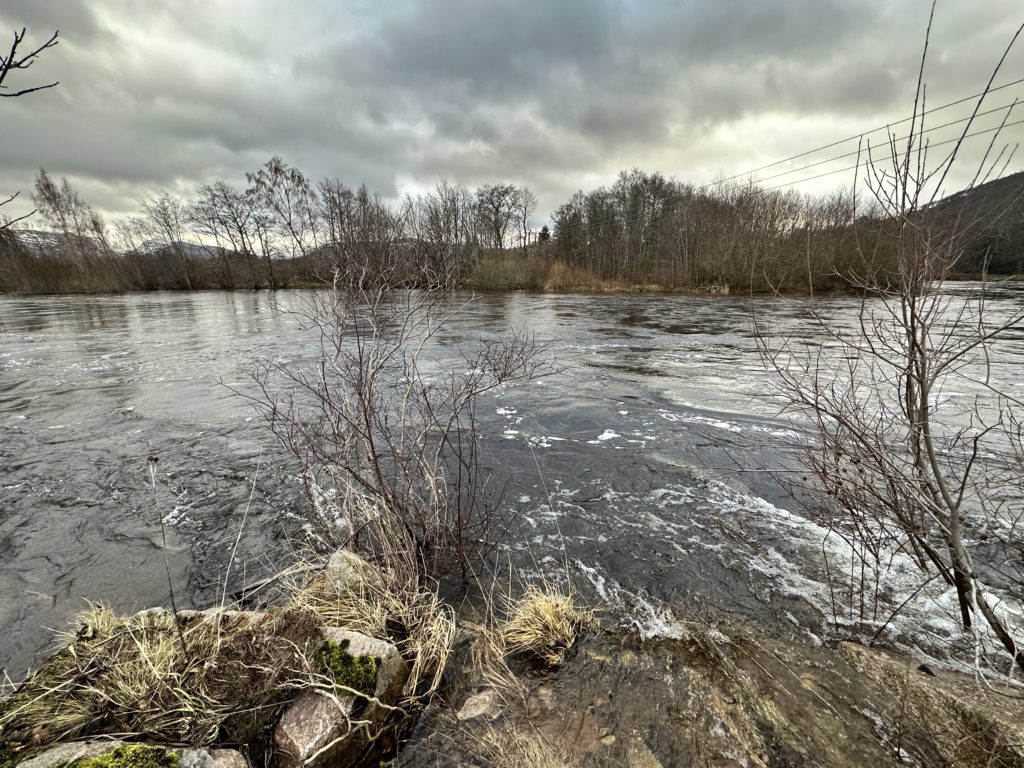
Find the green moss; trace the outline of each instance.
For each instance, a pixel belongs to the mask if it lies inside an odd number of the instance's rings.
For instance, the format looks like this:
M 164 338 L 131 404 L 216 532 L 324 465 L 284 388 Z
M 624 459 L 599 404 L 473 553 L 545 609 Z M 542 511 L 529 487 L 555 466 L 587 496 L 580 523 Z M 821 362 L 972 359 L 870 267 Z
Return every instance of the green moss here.
M 0 768 L 13 768 L 18 763 L 15 751 L 5 744 L 0 743 Z
M 178 768 L 178 756 L 177 752 L 161 747 L 142 745 L 122 745 L 96 756 L 77 760 L 68 765 L 67 768 Z
M 338 685 L 358 691 L 368 696 L 372 696 L 376 687 L 380 659 L 371 655 L 354 656 L 347 651 L 349 644 L 347 640 L 338 643 L 327 639 L 320 650 L 318 656 L 320 666 L 324 673 L 331 676 Z

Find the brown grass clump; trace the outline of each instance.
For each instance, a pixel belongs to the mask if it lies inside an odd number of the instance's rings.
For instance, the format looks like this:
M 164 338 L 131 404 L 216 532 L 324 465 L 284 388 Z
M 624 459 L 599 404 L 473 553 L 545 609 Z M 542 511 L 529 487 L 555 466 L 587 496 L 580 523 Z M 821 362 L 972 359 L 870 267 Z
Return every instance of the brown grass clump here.
M 522 768 L 526 766 L 533 768 L 574 768 L 578 763 L 561 752 L 547 739 L 539 733 L 526 733 L 510 725 L 502 730 L 489 727 L 480 740 L 480 756 L 493 768 Z
M 485 256 L 474 268 L 465 281 L 465 287 L 486 290 L 543 290 L 547 281 L 551 262 L 543 256 L 532 254 L 525 257 L 519 252 L 502 254 L 501 256 Z
M 246 744 L 266 731 L 297 688 L 314 678 L 314 660 L 321 641 L 314 615 L 297 609 L 256 613 L 230 612 L 184 616 L 177 620 L 171 611 L 145 612 L 125 617 L 117 616 L 109 609 L 99 605 L 79 616 L 80 630 L 67 636 L 67 644 L 1 704 L 0 713 L 0 742 L 36 746 L 103 734 L 129 738 L 143 735 L 150 740 L 179 745 Z
M 510 653 L 532 657 L 551 667 L 556 667 L 562 664 L 585 628 L 592 621 L 592 612 L 577 605 L 574 592 L 560 593 L 548 587 L 543 588 L 530 584 L 520 598 L 511 604 L 508 621 L 504 629 L 504 638 Z
M 439 688 L 455 636 L 456 628 L 454 611 L 442 602 L 437 593 L 417 585 L 415 578 L 403 577 L 391 571 L 368 566 L 355 572 L 352 578 L 338 581 L 320 576 L 307 585 L 293 587 L 292 605 L 317 616 L 319 625 L 341 627 L 392 642 L 410 663 L 411 669 L 405 688 L 406 698 L 413 699 L 430 696 Z

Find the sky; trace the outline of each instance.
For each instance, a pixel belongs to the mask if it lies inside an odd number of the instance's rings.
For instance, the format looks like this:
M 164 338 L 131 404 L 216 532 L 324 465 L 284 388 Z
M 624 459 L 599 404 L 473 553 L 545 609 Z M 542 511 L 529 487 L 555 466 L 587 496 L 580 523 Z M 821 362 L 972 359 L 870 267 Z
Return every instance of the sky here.
M 752 169 L 904 118 L 910 114 L 931 0 L 486 0 L 169 0 L 1 0 L 0 36 L 27 26 L 29 44 L 60 30 L 60 46 L 46 52 L 29 71 L 11 74 L 8 85 L 22 87 L 59 79 L 55 89 L 0 102 L 0 192 L 22 191 L 24 209 L 38 168 L 67 179 L 109 220 L 134 213 L 139 201 L 166 191 L 183 196 L 218 178 L 244 187 L 246 174 L 278 154 L 314 179 L 337 178 L 354 187 L 363 182 L 390 199 L 428 189 L 441 177 L 468 186 L 505 181 L 528 185 L 539 197 L 539 223 L 575 191 L 612 183 L 620 170 L 637 167 L 698 185 L 735 175 L 815 193 L 853 183 L 852 170 L 803 181 L 854 164 L 850 157 L 781 176 L 777 174 L 857 150 L 856 140 L 749 175 Z M 1019 0 L 938 1 L 926 70 L 928 106 L 938 106 L 981 91 L 1024 15 Z M 949 181 L 950 189 L 970 179 L 991 133 L 973 140 Z M 1024 78 L 1023 39 L 1004 63 L 997 85 Z M 1005 106 L 1024 95 L 1024 82 L 990 94 L 984 109 Z M 963 118 L 973 105 L 966 104 L 929 115 L 933 127 Z M 999 145 L 1024 139 L 1024 126 L 1010 126 Z M 948 140 L 962 124 L 928 134 L 933 142 Z M 1003 118 L 1005 111 L 980 118 L 979 130 Z M 1023 151 L 1012 158 L 1008 172 L 1024 169 Z M 877 146 L 884 142 L 884 132 L 867 136 Z M 1008 121 L 1024 120 L 1020 107 Z

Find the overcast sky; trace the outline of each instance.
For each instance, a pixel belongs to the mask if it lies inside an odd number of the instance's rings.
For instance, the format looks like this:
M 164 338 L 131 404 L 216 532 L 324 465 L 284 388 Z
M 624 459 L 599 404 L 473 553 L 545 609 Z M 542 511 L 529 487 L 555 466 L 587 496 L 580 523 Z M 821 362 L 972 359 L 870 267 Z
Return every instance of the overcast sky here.
M 0 100 L 0 191 L 29 190 L 37 168 L 70 178 L 87 200 L 110 218 L 133 212 L 136 201 L 164 189 L 183 194 L 218 177 L 243 185 L 245 174 L 276 153 L 314 178 L 337 177 L 354 186 L 364 182 L 389 197 L 424 189 L 443 176 L 471 187 L 484 182 L 509 181 L 528 184 L 540 197 L 540 222 L 575 190 L 611 182 L 619 170 L 634 166 L 699 183 L 739 173 L 908 115 L 929 7 L 928 0 L 450 0 L 166 0 L 1 0 L 0 32 L 28 26 L 30 41 L 40 41 L 59 28 L 61 44 L 9 84 L 24 86 L 59 78 L 59 88 L 18 99 Z M 979 91 L 1024 14 L 1020 0 L 939 1 L 927 74 L 930 107 Z M 997 84 L 1024 77 L 1024 40 L 1009 57 Z M 761 173 L 762 177 L 856 149 L 855 142 Z M 846 160 L 766 181 L 766 186 L 793 181 L 851 164 Z M 853 174 L 843 172 L 797 187 L 812 191 L 850 183 Z M 990 95 L 992 108 L 1024 97 L 1024 84 Z M 934 126 L 964 116 L 962 108 L 935 112 Z M 1016 125 L 1005 134 L 1016 142 L 1024 132 Z M 1008 170 L 1024 168 L 1019 155 Z

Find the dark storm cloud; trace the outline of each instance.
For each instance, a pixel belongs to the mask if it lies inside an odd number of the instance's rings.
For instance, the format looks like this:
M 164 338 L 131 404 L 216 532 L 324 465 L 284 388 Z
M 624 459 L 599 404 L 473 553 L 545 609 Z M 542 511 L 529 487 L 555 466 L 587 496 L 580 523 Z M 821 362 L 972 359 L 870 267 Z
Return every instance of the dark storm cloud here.
M 62 43 L 25 76 L 61 80 L 60 89 L 1 104 L 0 190 L 29 187 L 38 166 L 71 178 L 98 207 L 115 214 L 132 210 L 135 200 L 165 187 L 183 193 L 216 177 L 243 184 L 244 174 L 277 153 L 315 177 L 335 176 L 395 196 L 445 177 L 470 185 L 500 178 L 527 183 L 539 193 L 545 214 L 578 187 L 609 181 L 620 168 L 637 165 L 700 181 L 799 151 L 907 113 L 929 4 L 919 0 L 899 4 L 842 0 L 690 0 L 524 0 L 512 4 L 483 0 L 408 0 L 393 3 L 178 0 L 171 5 L 118 0 L 3 0 L 0 30 L 28 26 L 34 40 L 59 27 Z M 1020 13 L 1014 0 L 989 0 L 978 4 L 940 7 L 932 39 L 930 103 L 978 90 Z M 1007 73 L 1024 69 L 1019 51 L 1007 66 Z

